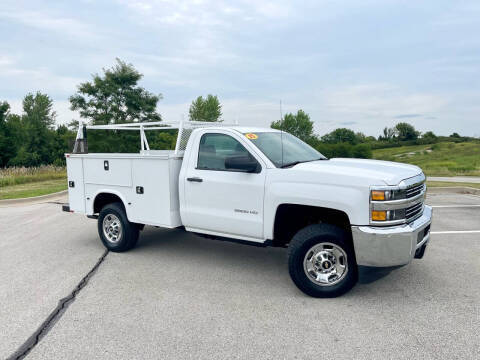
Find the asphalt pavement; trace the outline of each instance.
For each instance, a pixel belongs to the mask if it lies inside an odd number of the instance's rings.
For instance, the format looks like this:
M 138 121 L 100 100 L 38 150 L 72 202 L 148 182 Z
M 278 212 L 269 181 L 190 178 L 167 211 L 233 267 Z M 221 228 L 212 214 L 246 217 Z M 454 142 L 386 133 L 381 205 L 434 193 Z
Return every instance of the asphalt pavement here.
M 479 359 L 480 350 L 480 196 L 449 194 L 430 194 L 426 202 L 435 206 L 431 242 L 423 259 L 392 271 L 373 271 L 363 268 L 360 283 L 346 295 L 333 299 L 316 299 L 306 296 L 295 287 L 288 275 L 285 249 L 254 247 L 205 239 L 177 230 L 167 230 L 148 227 L 142 232 L 138 246 L 132 251 L 123 254 L 109 253 L 89 280 L 26 358 L 33 359 L 65 358 L 70 359 L 247 359 L 298 358 L 375 359 Z M 59 300 L 71 293 L 102 256 L 104 249 L 97 235 L 96 222 L 79 215 L 62 212 L 58 203 L 46 203 L 1 207 L 0 215 L 0 359 L 12 355 L 37 329 L 57 306 Z

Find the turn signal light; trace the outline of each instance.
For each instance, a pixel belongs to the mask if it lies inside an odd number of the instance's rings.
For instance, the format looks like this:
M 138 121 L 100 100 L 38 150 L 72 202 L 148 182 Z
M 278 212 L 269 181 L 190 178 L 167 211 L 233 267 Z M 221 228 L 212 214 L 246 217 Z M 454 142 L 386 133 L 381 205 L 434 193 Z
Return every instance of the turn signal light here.
M 371 217 L 372 221 L 385 221 L 387 218 L 387 212 L 385 211 L 378 211 L 372 210 Z
M 385 199 L 385 191 L 372 190 L 371 193 L 371 199 L 375 201 L 384 201 Z

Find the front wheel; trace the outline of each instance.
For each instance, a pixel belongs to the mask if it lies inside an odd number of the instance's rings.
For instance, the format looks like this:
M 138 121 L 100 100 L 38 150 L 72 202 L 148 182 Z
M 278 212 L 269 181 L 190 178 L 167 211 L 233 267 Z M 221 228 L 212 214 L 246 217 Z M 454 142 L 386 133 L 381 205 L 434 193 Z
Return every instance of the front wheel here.
M 112 203 L 104 206 L 100 212 L 98 219 L 98 232 L 104 246 L 109 250 L 115 252 L 123 252 L 135 247 L 139 236 L 139 229 L 137 225 L 129 222 L 122 204 L 120 203 Z
M 288 260 L 290 276 L 298 288 L 308 295 L 315 297 L 337 297 L 349 291 L 357 282 L 358 274 L 353 248 L 348 244 L 346 232 L 340 228 L 329 224 L 314 224 L 306 227 L 298 232 L 293 238 L 289 245 Z

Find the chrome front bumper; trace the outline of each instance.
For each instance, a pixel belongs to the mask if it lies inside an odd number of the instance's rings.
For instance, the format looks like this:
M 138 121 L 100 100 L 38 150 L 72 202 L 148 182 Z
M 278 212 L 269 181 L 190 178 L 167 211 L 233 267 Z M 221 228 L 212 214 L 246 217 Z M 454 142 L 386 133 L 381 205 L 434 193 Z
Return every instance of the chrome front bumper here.
M 404 265 L 409 263 L 415 255 L 416 251 L 424 246 L 428 243 L 430 236 L 429 227 L 432 217 L 432 207 L 425 205 L 422 216 L 408 224 L 388 227 L 356 226 L 352 226 L 352 234 L 357 263 L 359 265 L 380 267 L 384 267 Z

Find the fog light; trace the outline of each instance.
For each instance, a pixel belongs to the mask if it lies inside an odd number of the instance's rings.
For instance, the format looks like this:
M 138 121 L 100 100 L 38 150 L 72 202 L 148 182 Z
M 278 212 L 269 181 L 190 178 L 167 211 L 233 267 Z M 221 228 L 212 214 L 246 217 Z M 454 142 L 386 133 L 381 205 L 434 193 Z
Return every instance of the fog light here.
M 372 210 L 371 217 L 372 220 L 375 221 L 385 221 L 387 218 L 387 212 L 385 211 L 378 211 Z

